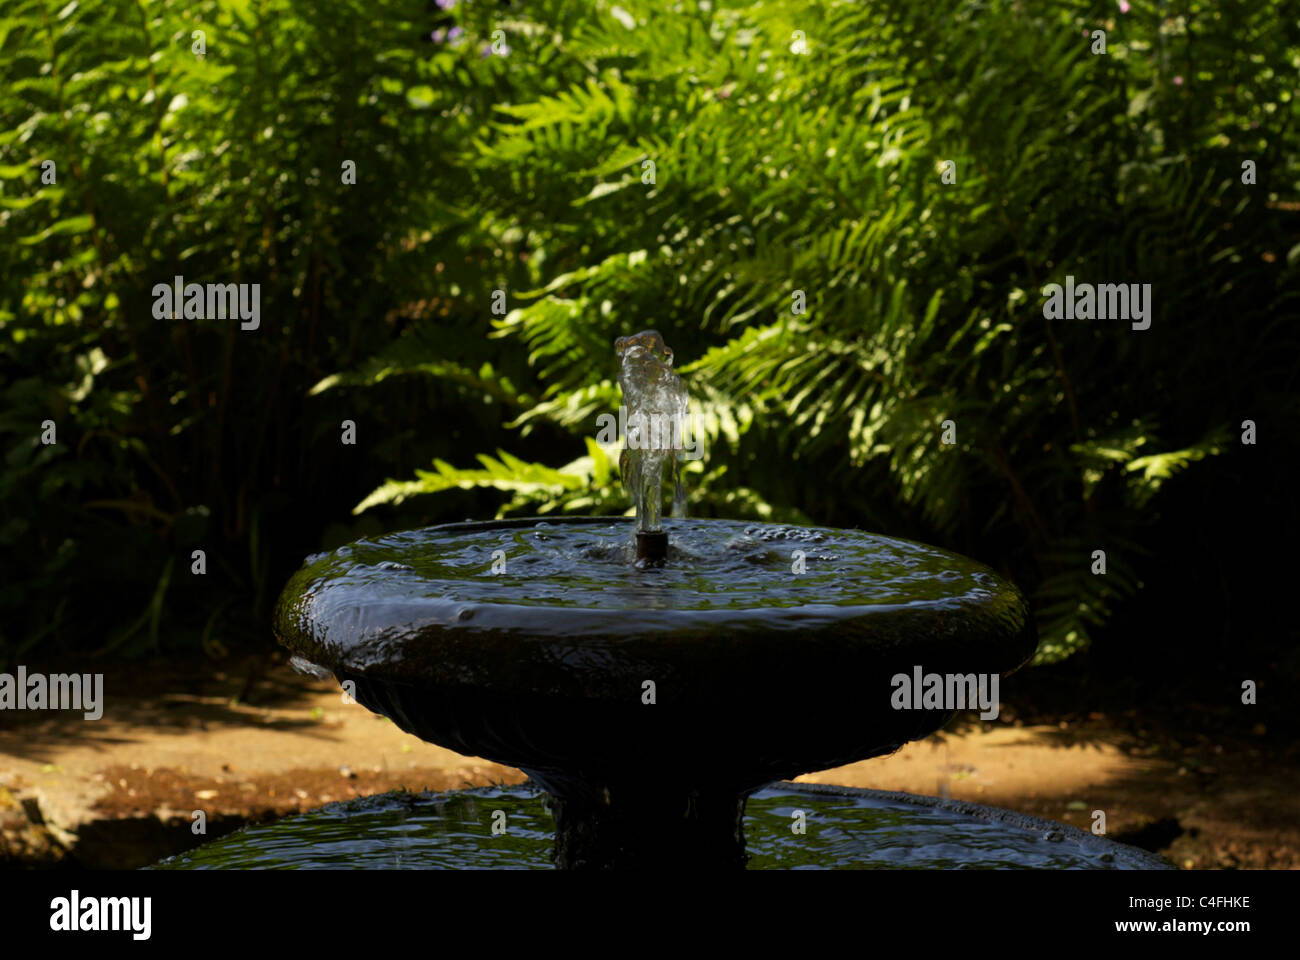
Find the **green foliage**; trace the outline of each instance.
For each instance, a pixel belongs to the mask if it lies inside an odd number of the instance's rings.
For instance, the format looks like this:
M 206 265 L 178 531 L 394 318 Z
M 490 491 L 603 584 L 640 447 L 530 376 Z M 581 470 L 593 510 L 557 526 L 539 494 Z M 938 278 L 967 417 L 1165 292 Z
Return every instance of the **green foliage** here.
M 1040 12 L 1019 3 L 726 4 L 674 7 L 624 3 L 639 24 L 631 30 L 605 7 L 557 43 L 546 73 L 564 74 L 563 61 L 585 69 L 565 90 L 535 92 L 528 62 L 511 75 L 525 99 L 500 106 L 464 156 L 478 195 L 511 216 L 501 238 L 527 234 L 532 289 L 512 293 L 513 310 L 494 327 L 527 358 L 541 385 L 541 402 L 513 422 L 520 429 L 589 437 L 597 415 L 617 405 L 610 345 L 616 335 L 656 325 L 676 348 L 707 426 L 707 479 L 694 477 L 694 510 L 707 514 L 811 516 L 822 522 L 862 523 L 944 540 L 1000 566 L 1033 591 L 1042 637 L 1040 660 L 1057 659 L 1085 646 L 1119 602 L 1140 588 L 1143 546 L 1167 483 L 1228 449 L 1243 411 L 1291 409 L 1283 349 L 1296 344 L 1277 319 L 1296 306 L 1296 255 L 1288 257 L 1297 184 L 1295 94 L 1281 77 L 1300 63 L 1296 32 L 1276 5 L 1189 5 L 1180 17 L 1160 20 L 1155 6 L 1138 2 L 1127 16 L 1079 2 Z M 1070 274 L 1090 282 L 1152 283 L 1156 307 L 1151 331 L 1131 332 L 1126 321 L 1046 321 L 1041 288 Z M 438 466 L 438 471 L 384 486 L 358 508 L 469 483 L 507 490 L 542 476 L 534 463 L 512 475 Z M 533 482 L 500 510 L 587 510 L 608 502 L 582 467 L 579 482 Z M 1243 158 L 1270 172 L 1267 187 L 1240 183 Z M 1108 55 L 1091 54 L 1090 29 L 1108 29 Z M 1105 577 L 1091 573 L 1094 549 L 1112 557 Z M 794 29 L 807 34 L 809 55 L 791 52 Z M 956 446 L 939 442 L 943 420 L 955 422 Z M 539 4 L 528 14 L 546 24 L 558 7 Z M 1235 53 L 1243 36 L 1251 37 L 1252 61 Z M 791 312 L 796 290 L 807 296 L 807 312 Z M 655 162 L 655 183 L 643 182 L 643 161 Z M 942 163 L 952 161 L 956 184 L 942 182 Z
M 1109 2 L 729 2 L 459 3 L 453 11 L 391 0 L 171 2 L 13 0 L 0 17 L 0 420 L 0 661 L 52 640 L 127 653 L 262 629 L 269 602 L 302 553 L 390 525 L 482 514 L 623 511 L 615 450 L 594 444 L 597 416 L 617 408 L 613 338 L 657 326 L 676 351 L 706 435 L 705 459 L 686 473 L 694 513 L 861 526 L 944 543 L 999 567 L 1034 594 L 1046 661 L 1078 651 L 1142 583 L 1163 525 L 1198 522 L 1184 490 L 1237 455 L 1240 421 L 1295 416 L 1291 370 L 1300 268 L 1296 77 L 1300 29 L 1281 3 L 1134 2 L 1126 15 Z M 1134 333 L 1124 321 L 1045 321 L 1041 288 L 1068 275 L 1090 282 L 1153 284 L 1152 329 Z M 261 283 L 261 329 L 221 320 L 153 320 L 151 289 L 181 274 L 189 281 Z M 358 424 L 358 447 L 338 443 L 341 420 Z M 1107 55 L 1092 55 L 1088 31 L 1107 29 Z M 189 572 L 197 548 L 209 552 L 207 580 Z M 1090 573 L 1093 550 L 1108 551 L 1108 575 Z M 1257 163 L 1259 185 L 1241 184 L 1242 161 Z M 483 56 L 499 28 L 511 53 Z M 44 420 L 57 422 L 58 444 L 39 443 Z M 493 290 L 507 290 L 510 311 L 493 315 Z M 44 159 L 57 162 L 58 183 L 41 183 Z M 942 421 L 955 422 L 957 444 L 940 443 Z M 356 162 L 356 185 L 341 183 L 342 161 Z M 193 30 L 206 31 L 206 55 L 192 53 Z M 791 51 L 794 30 L 807 35 L 807 55 Z
M 405 406 L 438 407 L 479 388 L 491 352 L 464 333 L 483 324 L 455 291 L 479 287 L 478 260 L 491 239 L 464 198 L 469 176 L 446 161 L 494 101 L 498 65 L 430 44 L 426 14 L 404 3 L 332 2 L 324 19 L 313 6 L 282 0 L 171 2 L 16 0 L 0 23 L 0 390 L 0 431 L 7 457 L 0 474 L 0 661 L 52 636 L 121 652 L 156 648 L 161 636 L 192 643 L 245 628 L 264 637 L 263 619 L 287 568 L 317 543 L 321 526 L 356 499 L 338 475 L 365 485 L 451 450 L 453 439 L 415 440 L 409 423 L 388 423 L 390 397 L 308 398 L 310 386 L 407 335 L 413 315 L 425 316 L 419 335 L 461 341 L 438 358 L 448 386 L 425 384 Z M 259 283 L 262 325 L 251 332 L 228 320 L 154 319 L 152 289 L 178 275 L 194 282 Z M 390 442 L 381 462 L 362 460 L 338 444 L 338 424 L 347 417 Z M 427 298 L 435 235 L 443 285 L 439 300 Z M 486 417 L 462 410 L 466 430 L 491 437 Z M 191 551 L 208 551 L 207 577 L 191 574 Z M 57 445 L 38 442 L 46 418 L 57 423 Z M 343 161 L 356 163 L 356 185 L 342 183 Z M 41 179 L 45 160 L 55 162 L 56 182 Z M 205 55 L 194 54 L 197 30 L 204 31 Z

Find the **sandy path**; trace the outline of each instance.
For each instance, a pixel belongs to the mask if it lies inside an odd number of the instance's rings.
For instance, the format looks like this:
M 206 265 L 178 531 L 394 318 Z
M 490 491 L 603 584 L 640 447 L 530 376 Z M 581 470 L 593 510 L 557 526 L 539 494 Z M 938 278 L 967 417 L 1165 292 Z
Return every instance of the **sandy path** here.
M 268 819 L 349 797 L 395 789 L 445 789 L 524 779 L 518 771 L 422 742 L 358 705 L 345 703 L 336 683 L 300 676 L 279 664 L 249 682 L 248 663 L 195 680 L 193 666 L 135 674 L 127 667 L 107 675 L 104 717 L 91 723 L 70 712 L 0 715 L 0 794 L 0 825 L 19 826 L 17 806 L 25 801 L 29 820 L 43 820 L 54 840 L 88 866 L 126 865 L 193 845 L 188 827 L 194 810 L 204 810 L 216 836 L 248 820 Z M 1225 789 L 1216 767 L 1144 756 L 1140 744 L 1100 723 L 1083 727 L 975 723 L 958 726 L 885 757 L 807 776 L 800 780 L 949 796 L 1034 813 L 1088 829 L 1097 810 L 1105 811 L 1107 834 L 1153 846 L 1184 866 L 1290 866 L 1297 857 L 1295 814 L 1261 808 L 1261 795 L 1286 795 L 1275 779 L 1257 792 L 1238 780 Z M 1198 840 L 1201 834 L 1225 835 L 1217 845 Z

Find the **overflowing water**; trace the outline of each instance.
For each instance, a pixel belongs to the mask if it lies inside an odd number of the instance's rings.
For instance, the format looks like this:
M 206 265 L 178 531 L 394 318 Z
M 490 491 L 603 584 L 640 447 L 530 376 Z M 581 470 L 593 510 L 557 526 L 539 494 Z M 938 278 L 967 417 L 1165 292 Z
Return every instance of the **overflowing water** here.
M 390 794 L 339 803 L 271 824 L 251 826 L 160 863 L 158 869 L 552 869 L 553 826 L 544 795 L 527 787 L 485 788 L 442 794 Z M 745 823 L 751 869 L 1108 869 L 1161 866 L 1158 860 L 1133 849 L 1075 837 L 1071 828 L 1037 830 L 854 791 L 810 791 L 783 783 L 763 790 L 749 798 Z M 803 811 L 804 834 L 793 831 L 797 811 Z M 493 834 L 494 823 L 504 826 L 504 833 Z

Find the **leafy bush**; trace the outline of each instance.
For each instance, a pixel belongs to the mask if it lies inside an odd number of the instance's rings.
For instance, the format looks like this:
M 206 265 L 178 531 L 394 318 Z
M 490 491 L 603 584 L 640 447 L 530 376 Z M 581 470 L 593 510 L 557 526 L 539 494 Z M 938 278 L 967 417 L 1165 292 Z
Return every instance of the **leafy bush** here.
M 143 4 L 113 0 L 60 4 L 20 0 L 0 23 L 6 134 L 0 135 L 0 367 L 4 372 L 3 579 L 0 607 L 11 658 L 52 634 L 124 651 L 158 648 L 160 635 L 206 640 L 244 624 L 265 635 L 262 619 L 293 556 L 317 544 L 323 525 L 356 500 L 339 475 L 374 484 L 388 470 L 450 449 L 451 438 L 415 438 L 405 410 L 389 424 L 383 395 L 339 405 L 307 399 L 307 389 L 327 373 L 379 349 L 418 312 L 459 335 L 466 359 L 486 359 L 448 291 L 476 276 L 465 256 L 481 244 L 477 213 L 457 207 L 468 177 L 445 161 L 493 97 L 493 68 L 432 45 L 422 15 L 398 4 L 334 3 L 325 22 L 306 6 L 288 2 Z M 248 332 L 232 320 L 154 319 L 152 289 L 178 275 L 195 282 L 259 283 L 262 324 Z M 429 239 L 437 232 L 461 255 L 446 258 L 441 298 L 429 296 Z M 359 422 L 383 460 L 363 459 L 337 442 L 343 419 Z M 407 408 L 445 403 L 449 392 L 433 383 L 403 404 Z M 209 552 L 207 578 L 190 575 L 194 548 Z M 40 444 L 41 423 L 56 422 L 58 444 Z M 342 183 L 345 160 L 359 170 L 355 185 Z M 42 182 L 43 161 L 54 160 L 56 183 Z M 474 433 L 475 411 L 464 410 L 464 428 Z

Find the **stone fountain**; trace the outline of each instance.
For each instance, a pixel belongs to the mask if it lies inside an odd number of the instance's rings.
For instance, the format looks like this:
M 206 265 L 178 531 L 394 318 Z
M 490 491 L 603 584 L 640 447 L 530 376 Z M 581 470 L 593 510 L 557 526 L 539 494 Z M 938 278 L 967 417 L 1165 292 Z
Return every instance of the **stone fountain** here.
M 1030 659 L 1037 642 L 1025 599 L 1017 588 L 978 562 L 923 544 L 852 530 L 684 518 L 678 431 L 688 399 L 661 336 L 651 330 L 616 342 L 630 426 L 620 469 L 637 517 L 518 519 L 442 525 L 365 540 L 308 559 L 287 585 L 278 604 L 274 630 L 299 662 L 324 666 L 362 704 L 426 741 L 523 770 L 548 796 L 555 829 L 552 859 L 561 869 L 742 868 L 747 860 L 744 823 L 747 798 L 771 782 L 884 754 L 940 729 L 961 705 L 947 701 L 917 705 L 895 695 L 898 676 L 1004 677 Z M 673 477 L 675 517 L 661 519 L 664 471 Z

